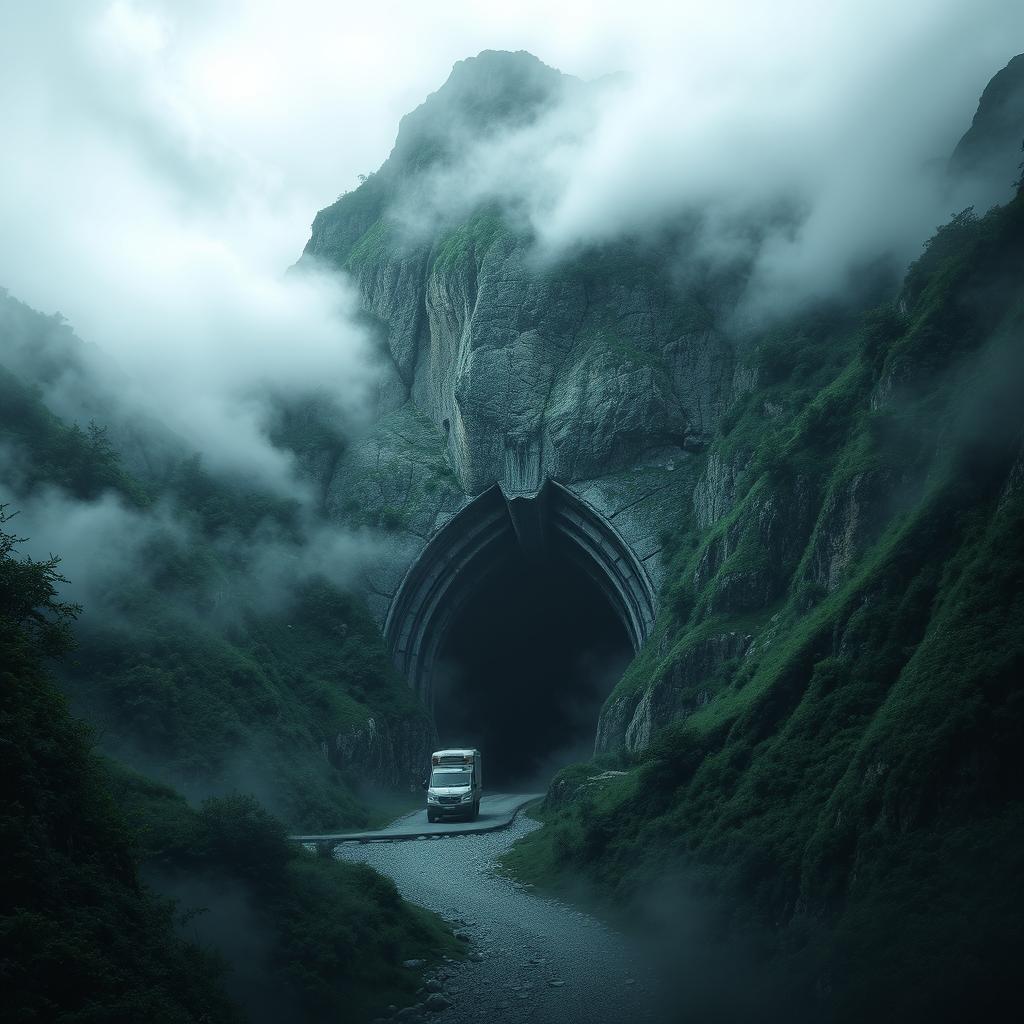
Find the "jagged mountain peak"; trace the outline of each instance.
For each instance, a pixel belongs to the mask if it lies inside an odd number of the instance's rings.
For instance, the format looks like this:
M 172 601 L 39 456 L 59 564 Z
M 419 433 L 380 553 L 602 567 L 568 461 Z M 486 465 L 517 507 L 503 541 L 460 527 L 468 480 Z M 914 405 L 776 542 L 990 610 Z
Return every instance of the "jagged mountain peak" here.
M 1019 177 L 1024 139 L 1024 53 L 1011 59 L 989 82 L 981 95 L 978 107 L 970 127 L 960 140 L 950 160 L 950 172 L 956 177 L 974 180 L 985 188 L 984 202 L 1004 201 L 1012 181 Z
M 384 168 L 402 172 L 415 172 L 442 160 L 468 139 L 478 138 L 498 130 L 527 124 L 564 97 L 567 91 L 584 85 L 580 80 L 554 69 L 526 51 L 485 50 L 477 55 L 457 62 L 443 85 L 414 110 L 402 118 L 395 146 Z

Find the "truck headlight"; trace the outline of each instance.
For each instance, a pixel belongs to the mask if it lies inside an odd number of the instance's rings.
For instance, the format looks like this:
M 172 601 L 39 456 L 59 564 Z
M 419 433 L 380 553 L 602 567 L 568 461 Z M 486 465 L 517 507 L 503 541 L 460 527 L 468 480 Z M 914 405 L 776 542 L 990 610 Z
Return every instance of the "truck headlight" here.
M 468 802 L 472 800 L 472 793 L 468 793 L 461 796 L 461 802 Z
M 428 803 L 438 803 L 438 797 L 433 794 L 428 793 L 427 800 Z

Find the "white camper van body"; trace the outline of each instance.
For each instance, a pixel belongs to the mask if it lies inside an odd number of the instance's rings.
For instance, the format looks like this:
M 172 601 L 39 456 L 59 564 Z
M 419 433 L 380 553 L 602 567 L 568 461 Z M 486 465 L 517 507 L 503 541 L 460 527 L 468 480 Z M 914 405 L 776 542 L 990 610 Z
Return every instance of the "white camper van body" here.
M 473 820 L 478 816 L 482 785 L 482 759 L 479 749 L 456 748 L 436 751 L 431 755 L 431 771 L 427 787 L 427 818 L 432 822 L 442 817 L 455 816 Z

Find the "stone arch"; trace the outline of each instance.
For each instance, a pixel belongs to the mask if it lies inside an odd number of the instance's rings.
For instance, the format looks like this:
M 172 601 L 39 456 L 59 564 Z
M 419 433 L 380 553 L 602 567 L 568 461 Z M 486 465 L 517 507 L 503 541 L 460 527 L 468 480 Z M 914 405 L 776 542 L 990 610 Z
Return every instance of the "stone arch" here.
M 537 494 L 507 497 L 497 483 L 474 499 L 435 534 L 407 572 L 390 605 L 384 625 L 385 640 L 397 666 L 428 707 L 432 706 L 431 678 L 434 663 L 451 622 L 485 576 L 504 559 L 514 556 L 540 560 L 554 546 L 585 570 L 603 592 L 623 624 L 634 650 L 638 651 L 650 633 L 657 611 L 656 594 L 645 568 L 613 525 L 588 503 L 557 482 L 547 481 Z

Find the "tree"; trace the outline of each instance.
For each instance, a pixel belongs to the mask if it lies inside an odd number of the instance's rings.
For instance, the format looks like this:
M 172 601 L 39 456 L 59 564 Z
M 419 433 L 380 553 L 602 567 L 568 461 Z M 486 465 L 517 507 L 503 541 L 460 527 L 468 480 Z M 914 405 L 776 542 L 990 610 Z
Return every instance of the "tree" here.
M 58 570 L 61 558 L 51 555 L 47 560 L 37 561 L 28 556 L 14 557 L 14 549 L 26 539 L 9 532 L 3 527 L 18 513 L 8 513 L 8 505 L 0 503 L 0 619 L 5 627 L 21 633 L 32 649 L 45 656 L 56 657 L 73 647 L 71 624 L 81 610 L 80 605 L 59 600 L 59 585 L 68 582 Z
M 109 439 L 108 428 L 100 425 L 94 420 L 90 420 L 87 429 L 87 440 L 89 448 L 93 454 L 112 464 L 118 462 L 120 457 L 116 449 Z

